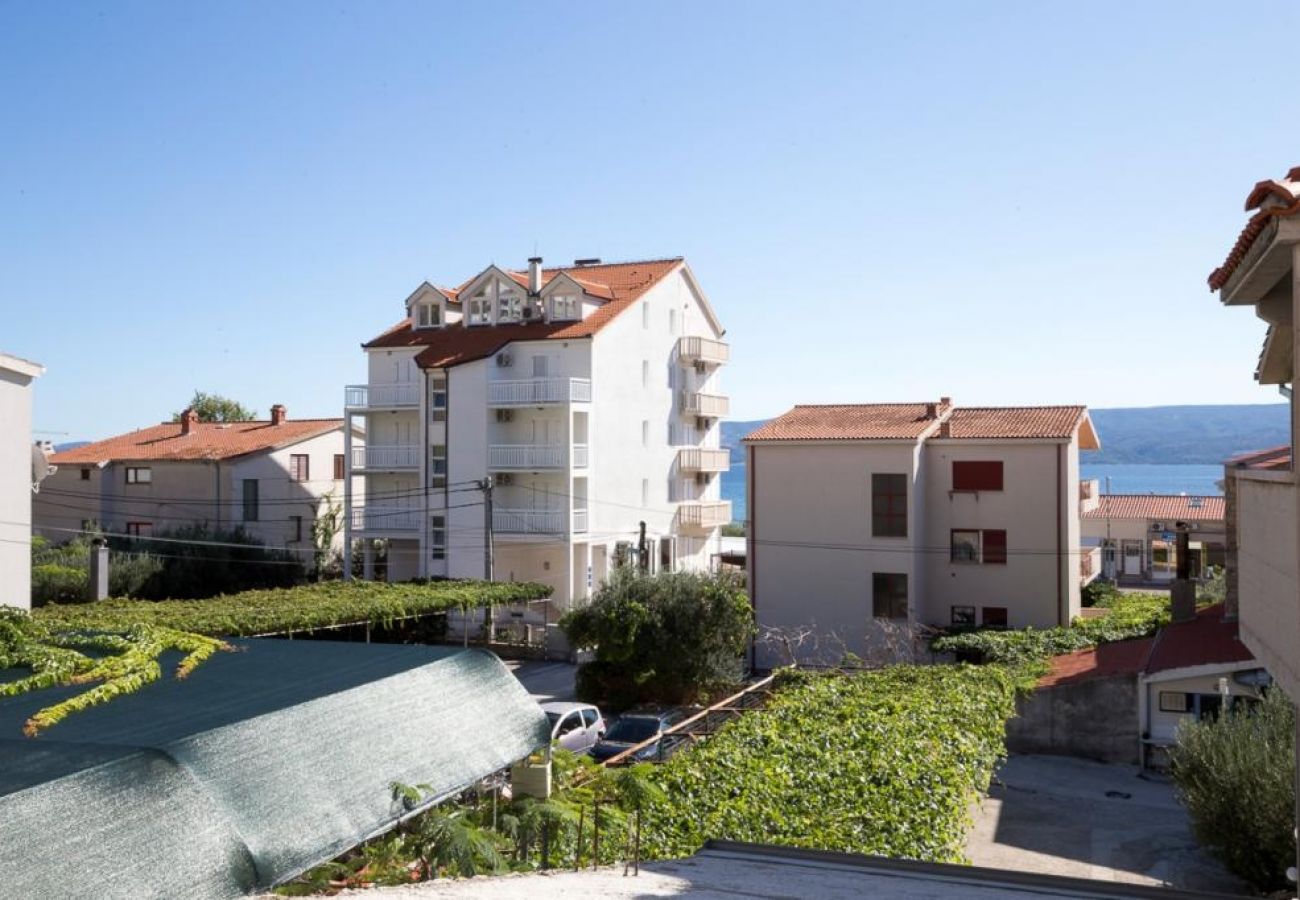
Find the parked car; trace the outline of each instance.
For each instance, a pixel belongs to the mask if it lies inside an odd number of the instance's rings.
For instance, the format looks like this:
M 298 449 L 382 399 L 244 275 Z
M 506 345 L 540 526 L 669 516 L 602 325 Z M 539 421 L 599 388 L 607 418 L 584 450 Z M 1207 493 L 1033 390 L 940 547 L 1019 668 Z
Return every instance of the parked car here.
M 582 753 L 591 750 L 606 733 L 606 726 L 603 716 L 597 707 L 587 704 L 568 702 L 550 702 L 540 705 L 552 724 L 552 742 L 571 752 Z
M 661 736 L 663 732 L 684 719 L 684 714 L 677 710 L 661 711 L 633 711 L 619 717 L 614 724 L 592 750 L 593 757 L 598 761 L 603 762 L 645 741 Z M 662 739 L 649 744 L 633 756 L 639 762 L 659 758 Z

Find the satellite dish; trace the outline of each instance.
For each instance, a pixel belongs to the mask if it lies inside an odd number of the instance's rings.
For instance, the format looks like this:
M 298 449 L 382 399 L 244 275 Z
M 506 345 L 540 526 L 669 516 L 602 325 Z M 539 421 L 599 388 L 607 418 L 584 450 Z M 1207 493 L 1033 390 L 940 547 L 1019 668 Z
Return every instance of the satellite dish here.
M 33 443 L 32 448 L 32 455 L 31 459 L 32 469 L 32 492 L 39 492 L 40 483 L 47 477 L 57 471 L 57 467 L 50 465 L 48 451 L 39 443 Z

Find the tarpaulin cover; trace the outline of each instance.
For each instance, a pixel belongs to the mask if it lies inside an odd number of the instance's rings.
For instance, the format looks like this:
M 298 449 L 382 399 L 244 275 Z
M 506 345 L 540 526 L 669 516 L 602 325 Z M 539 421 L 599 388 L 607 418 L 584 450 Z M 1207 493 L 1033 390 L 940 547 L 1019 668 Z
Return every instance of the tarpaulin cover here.
M 542 711 L 497 657 L 482 650 L 282 640 L 239 641 L 239 652 L 217 654 L 182 682 L 169 676 L 132 694 L 69 717 L 34 739 L 22 736 L 21 725 L 35 711 L 83 689 L 58 688 L 0 700 L 0 896 L 6 898 L 228 898 L 267 888 L 343 851 L 392 824 L 403 810 L 391 800 L 390 783 L 428 784 L 437 796 L 456 792 L 548 743 L 550 729 Z M 163 666 L 172 668 L 179 657 L 165 656 Z

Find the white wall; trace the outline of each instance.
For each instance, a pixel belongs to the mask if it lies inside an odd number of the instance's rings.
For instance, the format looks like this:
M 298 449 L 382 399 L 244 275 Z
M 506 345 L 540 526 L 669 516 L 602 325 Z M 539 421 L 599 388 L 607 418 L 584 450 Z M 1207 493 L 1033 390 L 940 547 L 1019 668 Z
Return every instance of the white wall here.
M 25 608 L 30 608 L 30 548 L 32 504 L 31 457 L 32 431 L 32 382 L 43 370 L 38 366 L 0 355 L 0 422 L 5 423 L 0 433 L 0 590 L 0 604 Z
M 1237 479 L 1238 515 L 1239 617 L 1241 638 L 1292 698 L 1300 698 L 1300 631 L 1296 615 L 1297 584 L 1296 529 L 1297 492 L 1294 477 L 1290 472 L 1238 472 L 1234 474 Z

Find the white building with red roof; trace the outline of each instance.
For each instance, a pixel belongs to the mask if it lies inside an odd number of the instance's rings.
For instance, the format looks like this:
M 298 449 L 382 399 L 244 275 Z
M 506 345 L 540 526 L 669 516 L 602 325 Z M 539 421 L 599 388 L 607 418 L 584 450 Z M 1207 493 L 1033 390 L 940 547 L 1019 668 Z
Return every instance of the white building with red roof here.
M 366 425 L 367 446 L 349 451 L 350 470 L 363 477 L 364 491 L 349 500 L 348 530 L 370 559 L 379 540 L 387 547 L 387 578 L 485 576 L 489 543 L 495 579 L 544 582 L 555 590 L 539 619 L 551 624 L 567 606 L 588 596 L 618 562 L 638 560 L 649 570 L 706 569 L 718 552 L 720 526 L 731 520 L 730 504 L 720 498 L 720 474 L 728 468 L 728 453 L 720 448 L 720 421 L 729 410 L 719 371 L 730 355 L 721 324 L 686 262 L 680 258 L 613 263 L 582 259 L 567 267 L 544 268 L 537 257 L 521 272 L 492 265 L 454 289 L 423 283 L 406 299 L 404 319 L 364 345 L 369 381 L 346 388 L 345 416 Z M 484 482 L 492 480 L 490 520 L 486 517 Z
M 786 662 L 795 635 L 801 662 L 835 663 L 842 652 L 873 653 L 878 620 L 908 625 L 1021 627 L 1066 624 L 1079 612 L 1082 575 L 1078 450 L 1100 447 L 1084 406 L 955 408 L 946 397 L 937 402 L 796 407 L 747 436 L 749 586 L 758 624 L 770 636 L 755 646 L 756 663 L 761 669 Z
M 1177 531 L 1188 530 L 1191 577 L 1198 577 L 1207 566 L 1224 566 L 1226 557 L 1225 502 L 1222 496 L 1165 495 L 1157 494 L 1093 494 L 1095 501 L 1086 504 L 1082 513 L 1082 527 L 1085 545 L 1099 547 L 1101 552 L 1101 577 L 1122 583 L 1141 584 L 1168 584 L 1174 580 L 1177 564 Z M 1095 482 L 1084 482 L 1089 492 L 1095 491 Z
M 345 491 L 343 419 L 289 419 L 284 406 L 276 404 L 269 419 L 227 423 L 203 422 L 189 409 L 176 422 L 165 422 L 56 453 L 50 459 L 58 470 L 45 481 L 33 504 L 33 529 L 55 543 L 63 543 L 81 533 L 97 529 L 112 534 L 146 537 L 196 524 L 226 530 L 239 527 L 268 547 L 296 552 L 310 568 L 313 562 L 312 524 L 330 502 L 341 508 Z M 342 533 L 335 538 L 336 550 L 342 550 Z

